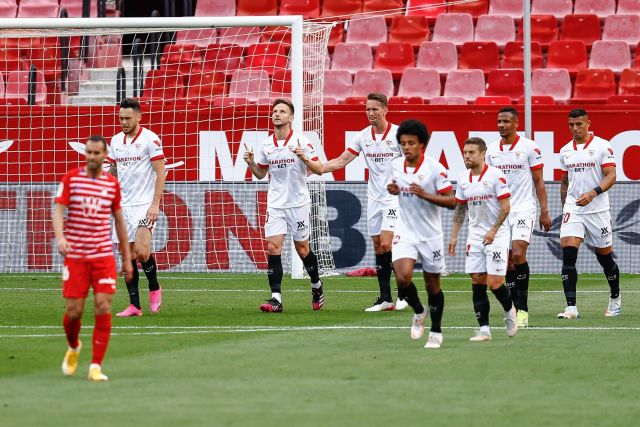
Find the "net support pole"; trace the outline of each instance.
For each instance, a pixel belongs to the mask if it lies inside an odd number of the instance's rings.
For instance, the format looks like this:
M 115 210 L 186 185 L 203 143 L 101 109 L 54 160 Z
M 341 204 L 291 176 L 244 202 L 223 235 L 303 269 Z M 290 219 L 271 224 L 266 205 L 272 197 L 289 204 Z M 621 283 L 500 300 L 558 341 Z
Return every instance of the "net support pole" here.
M 291 81 L 291 100 L 294 106 L 295 112 L 293 120 L 293 128 L 300 132 L 304 132 L 304 108 L 303 99 L 304 95 L 303 80 L 303 16 L 296 15 L 291 25 L 291 33 L 292 37 L 290 55 Z M 293 239 L 291 241 L 291 275 L 292 279 L 303 279 L 303 264 L 297 253 Z M 311 224 L 309 223 L 309 228 L 311 231 Z
M 524 58 L 524 97 L 525 119 L 525 136 L 530 139 L 532 139 L 532 126 L 531 79 L 531 19 L 530 0 L 523 0 L 524 7 L 523 20 L 523 36 Z

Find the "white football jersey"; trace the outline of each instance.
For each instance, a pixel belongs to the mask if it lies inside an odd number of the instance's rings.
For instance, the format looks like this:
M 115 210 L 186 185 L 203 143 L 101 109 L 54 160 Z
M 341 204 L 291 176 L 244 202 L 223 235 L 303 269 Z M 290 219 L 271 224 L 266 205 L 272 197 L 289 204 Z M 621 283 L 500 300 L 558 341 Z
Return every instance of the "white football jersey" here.
M 448 179 L 445 167 L 431 157 L 423 156 L 416 168 L 407 167 L 405 158 L 397 158 L 392 161 L 387 174 L 387 184 L 394 180 L 399 188 L 399 219 L 396 234 L 406 236 L 411 235 L 416 241 L 426 241 L 442 235 L 441 215 L 440 207 L 421 198 L 414 194 L 410 193 L 410 185 L 414 183 L 419 184 L 427 193 L 436 194 L 442 194 L 452 189 L 452 185 Z
M 136 136 L 131 139 L 121 132 L 111 138 L 107 161 L 117 164 L 117 177 L 121 187 L 122 195 L 121 206 L 130 206 L 150 204 L 153 200 L 156 178 L 156 174 L 152 167 L 152 161 L 165 159 L 160 139 L 155 133 L 141 126 Z
M 268 169 L 269 175 L 269 186 L 267 200 L 268 208 L 290 208 L 302 206 L 311 202 L 307 185 L 307 166 L 296 155 L 293 151 L 299 144 L 304 150 L 305 156 L 312 160 L 319 160 L 313 146 L 303 134 L 292 130 L 285 140 L 276 140 L 275 134 L 268 137 L 261 143 L 256 151 L 255 158 L 256 163 L 263 169 Z
M 511 192 L 510 202 L 511 206 L 511 214 L 522 213 L 535 213 L 537 209 L 536 200 L 534 193 L 534 186 L 531 171 L 543 168 L 543 162 L 540 150 L 537 144 L 533 141 L 529 139 L 517 136 L 515 140 L 511 146 L 503 145 L 502 139 L 492 144 L 487 148 L 486 159 L 486 163 L 499 169 L 504 173 Z
M 388 123 L 387 129 L 384 134 L 375 134 L 374 126 L 369 126 L 358 133 L 351 141 L 347 149 L 349 151 L 356 156 L 362 153 L 369 171 L 368 186 L 368 197 L 375 200 L 384 202 L 392 200 L 394 196 L 390 195 L 386 188 L 386 178 L 387 170 L 392 160 L 401 156 L 401 152 L 396 137 L 398 126 L 394 124 Z
M 458 177 L 455 196 L 457 201 L 468 205 L 469 221 L 469 241 L 481 242 L 486 234 L 495 223 L 500 211 L 499 200 L 510 197 L 510 192 L 505 175 L 498 169 L 486 164 L 480 176 L 472 176 L 471 170 L 467 170 Z M 508 221 L 504 221 L 496 235 L 496 239 L 509 237 Z
M 608 193 L 604 192 L 596 197 L 586 206 L 576 206 L 576 200 L 583 194 L 592 190 L 601 183 L 604 177 L 602 167 L 616 166 L 616 164 L 611 142 L 592 135 L 587 143 L 578 145 L 575 141 L 571 141 L 560 150 L 560 166 L 563 171 L 568 171 L 569 185 L 563 213 L 578 213 L 582 214 L 606 211 L 610 209 Z

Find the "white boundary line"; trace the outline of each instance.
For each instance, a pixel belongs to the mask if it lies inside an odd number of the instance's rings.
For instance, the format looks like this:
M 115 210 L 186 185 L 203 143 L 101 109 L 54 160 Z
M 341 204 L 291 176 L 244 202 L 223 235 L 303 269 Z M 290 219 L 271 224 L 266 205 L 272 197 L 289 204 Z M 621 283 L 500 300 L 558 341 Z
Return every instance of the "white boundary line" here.
M 262 272 L 256 272 L 252 273 L 239 273 L 233 276 L 224 276 L 220 277 L 218 273 L 203 273 L 203 276 L 168 276 L 159 275 L 158 280 L 190 281 L 217 281 L 226 280 L 230 281 L 239 280 L 245 281 L 248 278 L 243 276 L 248 274 L 262 276 L 266 274 Z M 16 279 L 25 278 L 30 279 L 61 278 L 61 273 L 52 274 L 46 273 L 35 275 L 4 273 L 0 273 L 0 280 L 7 278 Z M 542 275 L 535 275 L 530 276 L 530 281 L 547 281 L 551 278 L 560 278 L 560 274 L 554 274 L 546 273 Z M 597 273 L 589 273 L 578 279 L 582 281 L 605 281 L 601 274 Z M 333 276 L 327 279 L 328 281 L 352 279 L 377 280 L 375 276 L 355 277 L 341 276 Z M 468 275 L 459 274 L 455 276 L 443 276 L 440 280 L 461 280 L 468 279 Z M 421 272 L 417 271 L 413 273 L 419 277 Z M 625 273 L 625 274 L 635 275 L 631 273 Z M 211 276 L 204 276 L 204 274 L 208 274 Z M 294 280 L 304 280 L 302 279 L 291 279 Z

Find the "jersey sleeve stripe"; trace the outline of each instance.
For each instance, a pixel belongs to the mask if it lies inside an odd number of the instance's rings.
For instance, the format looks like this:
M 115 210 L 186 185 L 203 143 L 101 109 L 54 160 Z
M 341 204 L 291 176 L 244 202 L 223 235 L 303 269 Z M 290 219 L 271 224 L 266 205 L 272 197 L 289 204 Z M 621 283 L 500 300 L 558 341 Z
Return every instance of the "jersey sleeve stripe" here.
M 497 197 L 498 200 L 501 200 L 505 198 L 510 197 L 510 193 L 506 193 Z
M 437 190 L 438 193 L 443 194 L 451 190 L 454 187 L 451 185 L 448 186 L 442 189 Z
M 319 157 L 318 159 L 318 156 L 316 156 L 310 159 L 313 161 L 318 161 Z
M 113 158 L 109 157 L 106 158 L 107 162 L 112 163 L 116 163 L 116 162 Z
M 263 169 L 268 169 L 269 166 L 265 164 L 258 163 L 258 166 Z
M 529 169 L 534 170 L 542 169 L 544 165 L 541 162 L 541 164 L 533 166 Z
M 605 163 L 601 165 L 602 168 L 607 167 L 616 167 L 616 163 Z
M 456 197 L 455 196 L 455 200 L 459 203 L 462 204 L 466 204 L 467 202 L 466 200 L 460 199 Z
M 164 155 L 160 155 L 156 156 L 150 159 L 151 162 L 152 160 L 152 162 L 157 160 L 161 160 L 165 158 Z
M 359 156 L 359 152 L 349 147 L 348 149 L 347 147 L 347 151 L 348 151 L 353 154 L 357 156 L 358 154 Z

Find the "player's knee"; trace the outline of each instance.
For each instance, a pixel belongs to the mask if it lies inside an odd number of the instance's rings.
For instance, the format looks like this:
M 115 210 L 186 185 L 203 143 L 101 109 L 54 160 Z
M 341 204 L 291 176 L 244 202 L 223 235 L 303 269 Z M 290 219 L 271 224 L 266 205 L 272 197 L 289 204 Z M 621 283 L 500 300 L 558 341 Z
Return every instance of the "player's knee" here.
M 523 251 L 518 251 L 514 250 L 512 254 L 511 261 L 514 265 L 514 269 L 516 265 L 523 264 L 527 262 L 526 257 L 526 253 Z
M 397 285 L 400 288 L 404 288 L 410 285 L 412 279 L 411 274 L 407 274 L 401 271 L 394 271 Z
M 82 316 L 82 308 L 73 306 L 68 306 L 65 313 L 70 319 L 75 320 L 80 319 Z
M 296 251 L 298 254 L 300 258 L 306 258 L 310 252 L 309 249 L 308 245 L 299 245 L 301 246 L 296 245 Z
M 150 251 L 146 249 L 136 249 L 136 253 L 135 255 L 137 260 L 141 263 L 143 263 L 147 261 L 150 257 Z
M 383 253 L 390 252 L 392 249 L 392 241 L 381 241 L 379 249 L 380 249 L 381 253 Z
M 575 268 L 578 252 L 578 248 L 571 246 L 562 248 L 563 254 L 563 268 Z

